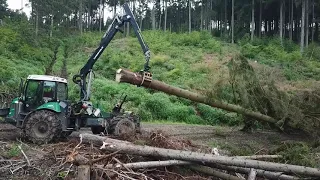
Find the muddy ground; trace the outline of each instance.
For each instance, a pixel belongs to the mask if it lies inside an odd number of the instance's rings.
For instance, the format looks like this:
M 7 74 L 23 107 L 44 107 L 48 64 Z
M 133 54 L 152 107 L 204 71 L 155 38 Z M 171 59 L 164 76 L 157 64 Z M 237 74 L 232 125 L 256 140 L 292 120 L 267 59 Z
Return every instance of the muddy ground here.
M 176 124 L 142 123 L 142 130 L 147 132 L 156 131 L 161 131 L 170 136 L 189 140 L 195 144 L 201 145 L 205 145 L 218 148 L 225 154 L 236 153 L 239 155 L 256 154 L 266 154 L 271 152 L 281 144 L 288 142 L 310 142 L 314 141 L 308 137 L 305 137 L 299 134 L 290 134 L 280 133 L 276 131 L 257 130 L 252 133 L 247 133 L 240 131 L 240 127 L 233 127 L 211 126 L 198 125 Z M 20 138 L 21 131 L 13 126 L 8 124 L 0 124 L 0 141 L 14 141 Z M 84 128 L 77 132 L 73 132 L 71 137 L 78 137 L 79 133 L 84 132 L 91 132 L 89 128 Z
M 275 149 L 280 145 L 287 142 L 309 142 L 314 140 L 297 134 L 290 135 L 272 131 L 264 131 L 260 130 L 252 133 L 247 133 L 240 131 L 240 127 L 229 127 L 179 124 L 142 123 L 142 134 L 150 134 L 146 132 L 157 132 L 152 134 L 160 135 L 159 139 L 153 140 L 156 146 L 164 147 L 169 146 L 172 148 L 179 146 L 187 147 L 191 141 L 190 145 L 197 148 L 197 152 L 202 147 L 207 151 L 212 153 L 212 148 L 217 148 L 220 155 L 243 155 L 266 154 L 272 154 Z M 0 123 L 0 173 L 0 180 L 5 179 L 50 179 L 59 175 L 64 175 L 67 171 L 67 175 L 73 177 L 77 171 L 74 166 L 70 167 L 70 163 L 66 163 L 66 157 L 72 156 L 74 149 L 79 142 L 79 133 L 91 133 L 89 128 L 84 128 L 79 132 L 73 132 L 71 136 L 65 141 L 51 144 L 38 146 L 21 140 L 21 131 L 12 125 Z M 177 172 L 181 172 L 181 169 L 171 169 L 163 171 L 156 170 L 157 176 L 164 175 L 168 179 L 211 179 L 195 172 L 186 173 L 184 178 L 177 178 Z M 97 148 L 93 148 L 88 145 L 83 145 L 78 152 L 86 157 L 97 156 L 104 156 Z M 26 162 L 21 162 L 25 165 L 16 164 L 25 159 L 16 147 L 19 143 L 25 151 L 26 155 L 31 159 L 32 166 L 26 166 Z M 177 141 L 173 139 L 184 139 L 188 141 Z M 172 142 L 169 144 L 162 144 L 165 142 Z M 166 136 L 163 142 L 162 135 Z M 193 146 L 196 145 L 203 145 L 206 147 L 200 146 Z M 185 178 L 187 174 L 190 178 Z M 190 171 L 182 171 L 184 173 Z M 15 164 L 10 166 L 10 163 Z

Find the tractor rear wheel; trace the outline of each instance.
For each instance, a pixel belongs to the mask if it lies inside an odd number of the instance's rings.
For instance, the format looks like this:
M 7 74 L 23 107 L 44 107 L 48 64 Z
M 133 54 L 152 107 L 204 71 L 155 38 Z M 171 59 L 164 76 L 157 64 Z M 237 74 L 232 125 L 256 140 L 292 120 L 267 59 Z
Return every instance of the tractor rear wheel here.
M 125 135 L 131 135 L 135 133 L 135 125 L 129 118 L 121 116 L 117 117 L 114 117 L 112 120 L 112 133 L 117 136 Z
M 25 134 L 27 138 L 31 141 L 36 144 L 43 144 L 48 143 L 52 141 L 54 137 L 58 137 L 61 132 L 61 124 L 57 114 L 51 111 L 47 110 L 40 110 L 34 112 L 27 117 L 25 124 Z

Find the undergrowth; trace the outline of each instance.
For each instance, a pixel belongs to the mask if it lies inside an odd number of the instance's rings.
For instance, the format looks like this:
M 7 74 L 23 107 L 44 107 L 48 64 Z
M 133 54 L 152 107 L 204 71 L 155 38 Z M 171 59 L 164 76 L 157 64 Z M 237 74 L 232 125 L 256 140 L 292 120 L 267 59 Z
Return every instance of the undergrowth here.
M 246 57 L 254 59 L 261 63 L 282 68 L 284 73 L 289 80 L 294 80 L 306 78 L 313 78 L 317 79 L 320 75 L 318 60 L 319 55 L 317 51 L 318 46 L 312 45 L 306 51 L 305 55 L 301 56 L 297 45 L 287 41 L 282 45 L 275 39 L 256 39 L 253 43 L 244 37 L 239 43 L 237 47 L 222 43 L 211 36 L 209 32 L 175 33 L 156 31 L 143 31 L 142 34 L 151 51 L 151 58 L 150 62 L 153 78 L 174 86 L 200 93 L 206 91 L 208 80 L 217 69 L 211 69 L 209 62 L 205 62 L 206 56 L 216 57 L 213 63 L 222 61 L 233 52 L 241 49 L 242 54 Z M 195 124 L 208 124 L 213 125 L 224 124 L 232 126 L 243 124 L 242 118 L 232 113 L 228 113 L 222 110 L 213 108 L 205 105 L 193 103 L 187 100 L 147 89 L 126 84 L 119 84 L 114 82 L 116 70 L 120 68 L 125 68 L 135 72 L 141 71 L 145 62 L 143 53 L 136 37 L 131 30 L 131 37 L 124 38 L 119 33 L 111 42 L 93 67 L 95 75 L 92 92 L 92 102 L 106 111 L 110 111 L 119 98 L 121 94 L 128 94 L 128 101 L 124 107 L 128 110 L 139 113 L 143 121 L 153 121 L 162 120 Z M 24 31 L 10 24 L 0 27 L 0 62 L 0 73 L 1 91 L 17 90 L 21 78 L 25 78 L 30 74 L 43 74 L 52 60 L 54 48 L 58 47 L 56 62 L 52 68 L 52 75 L 61 75 L 64 60 L 66 59 L 69 85 L 69 99 L 75 101 L 79 100 L 79 87 L 72 82 L 72 76 L 78 73 L 98 46 L 103 34 L 94 32 L 86 32 L 82 36 L 76 35 L 60 38 L 49 38 L 42 36 L 34 37 L 29 29 Z M 233 101 L 232 89 L 230 85 L 223 84 L 218 99 L 229 102 Z M 312 60 L 304 61 L 305 57 Z

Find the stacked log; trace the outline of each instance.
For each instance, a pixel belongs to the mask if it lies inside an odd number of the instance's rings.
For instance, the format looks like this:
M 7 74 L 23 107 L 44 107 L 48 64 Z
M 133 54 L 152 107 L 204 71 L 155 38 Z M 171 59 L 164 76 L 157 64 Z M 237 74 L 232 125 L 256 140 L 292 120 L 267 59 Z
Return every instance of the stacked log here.
M 108 153 L 113 153 L 129 155 L 136 155 L 146 157 L 152 157 L 159 160 L 155 161 L 124 163 L 118 162 L 117 164 L 99 165 L 91 164 L 91 167 L 106 171 L 113 169 L 123 169 L 128 171 L 134 169 L 141 169 L 172 166 L 183 166 L 195 171 L 219 178 L 224 179 L 236 179 L 234 180 L 244 179 L 245 175 L 248 179 L 256 179 L 256 177 L 261 177 L 271 179 L 284 179 L 286 180 L 291 179 L 320 178 L 320 169 L 309 167 L 271 162 L 259 160 L 254 160 L 258 157 L 253 156 L 252 157 L 246 157 L 236 156 L 232 157 L 189 151 L 155 147 L 144 145 L 137 145 L 131 142 L 120 140 L 84 133 L 80 135 L 83 143 L 94 144 L 95 146 L 99 146 L 99 149 Z M 266 158 L 276 158 L 279 156 L 273 155 L 267 155 Z M 230 174 L 230 172 L 235 172 L 235 174 Z M 78 160 L 82 158 L 74 158 Z M 263 157 L 259 156 L 258 159 Z M 240 172 L 243 175 L 239 175 Z

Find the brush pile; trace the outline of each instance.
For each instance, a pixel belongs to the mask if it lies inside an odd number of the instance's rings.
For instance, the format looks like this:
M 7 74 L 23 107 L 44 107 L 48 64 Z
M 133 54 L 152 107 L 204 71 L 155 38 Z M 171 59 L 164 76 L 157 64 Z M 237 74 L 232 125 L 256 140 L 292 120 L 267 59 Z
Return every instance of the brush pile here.
M 80 134 L 80 138 L 72 138 L 67 142 L 61 142 L 56 144 L 44 145 L 37 147 L 31 147 L 21 142 L 14 148 L 7 146 L 13 146 L 1 141 L 1 148 L 13 149 L 12 153 L 19 152 L 19 156 L 9 158 L 3 154 L 0 155 L 0 167 L 1 177 L 6 179 L 14 177 L 22 177 L 25 179 L 76 179 L 80 180 L 89 179 L 237 179 L 293 179 L 316 178 L 320 178 L 320 169 L 295 165 L 275 163 L 282 156 L 276 155 L 231 156 L 233 157 L 223 155 L 215 148 L 211 148 L 204 146 L 194 145 L 190 141 L 166 136 L 163 132 L 157 131 L 136 136 L 118 137 L 118 138 L 88 134 L 86 133 Z

